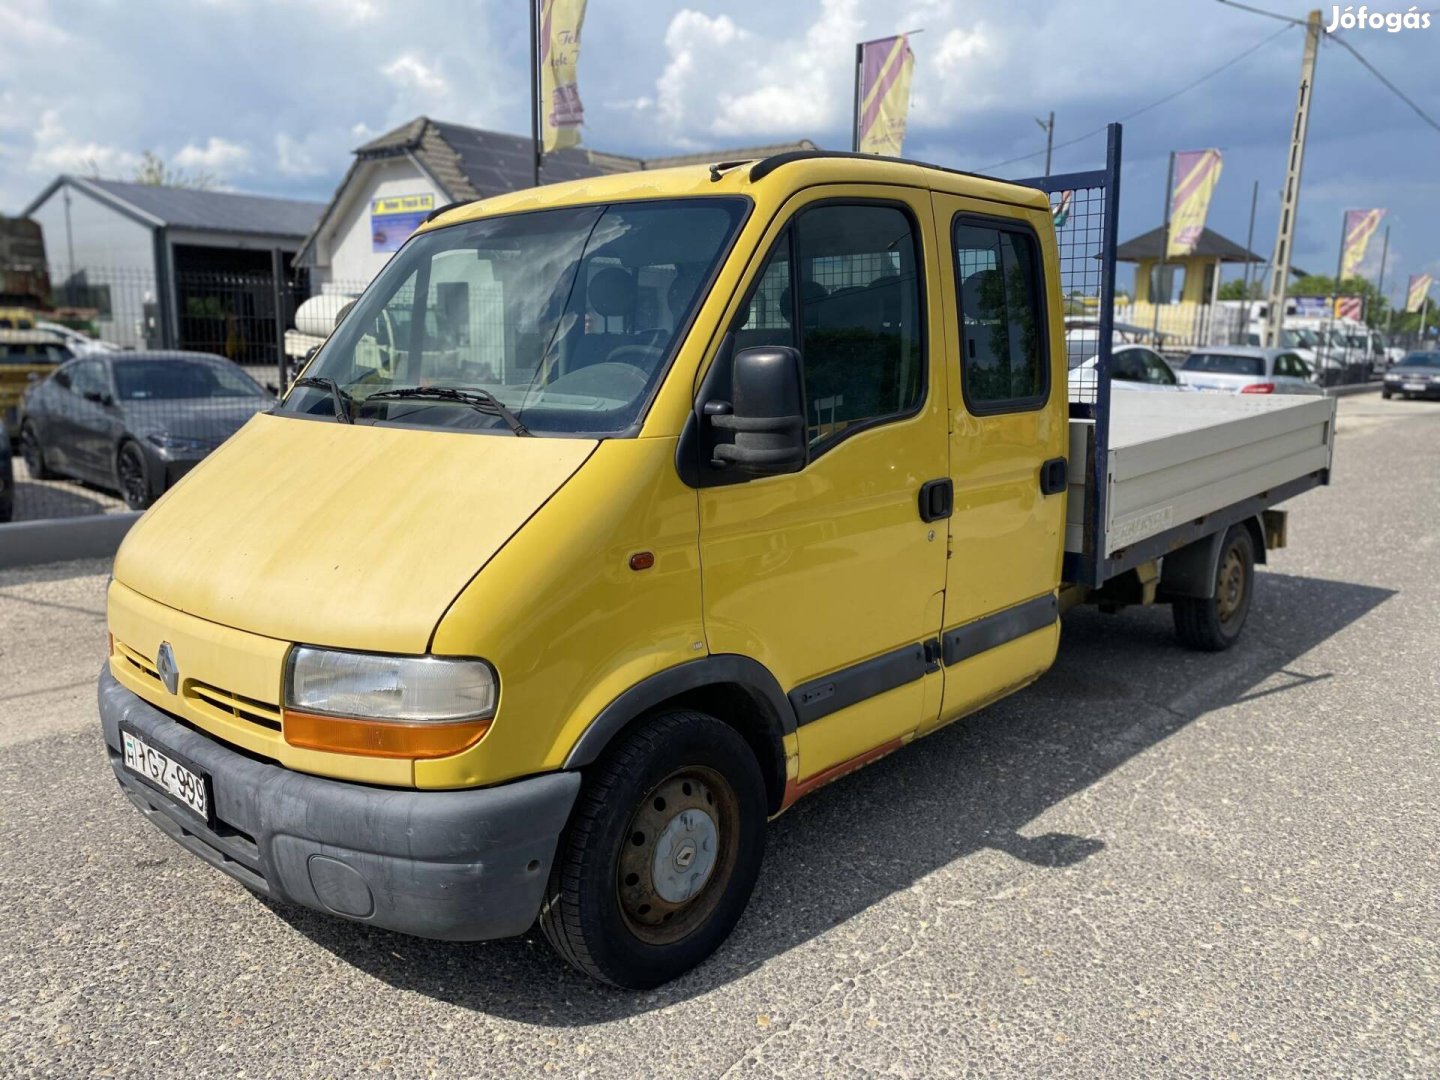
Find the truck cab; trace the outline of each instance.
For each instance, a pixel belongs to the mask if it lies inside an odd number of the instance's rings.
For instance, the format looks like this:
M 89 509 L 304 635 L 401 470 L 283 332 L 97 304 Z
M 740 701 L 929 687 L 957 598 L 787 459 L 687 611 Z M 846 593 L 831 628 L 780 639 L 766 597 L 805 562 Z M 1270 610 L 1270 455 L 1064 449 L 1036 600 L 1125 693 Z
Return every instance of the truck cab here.
M 1036 189 L 900 161 L 799 152 L 748 164 L 683 168 L 557 184 L 445 210 L 412 238 L 349 311 L 285 398 L 208 457 L 137 523 L 118 554 L 109 598 L 111 653 L 98 692 L 110 762 L 122 787 L 148 819 L 200 857 L 263 895 L 412 934 L 465 941 L 522 933 L 537 919 L 561 955 L 591 976 L 626 987 L 654 986 L 704 960 L 739 919 L 759 870 L 766 821 L 812 790 L 1037 679 L 1055 659 L 1069 521 L 1067 460 L 1078 452 L 1067 400 L 1059 252 L 1047 197 Z M 1224 550 L 1192 559 L 1190 598 L 1218 618 L 1235 573 Z M 1122 568 L 1156 596 L 1135 559 Z

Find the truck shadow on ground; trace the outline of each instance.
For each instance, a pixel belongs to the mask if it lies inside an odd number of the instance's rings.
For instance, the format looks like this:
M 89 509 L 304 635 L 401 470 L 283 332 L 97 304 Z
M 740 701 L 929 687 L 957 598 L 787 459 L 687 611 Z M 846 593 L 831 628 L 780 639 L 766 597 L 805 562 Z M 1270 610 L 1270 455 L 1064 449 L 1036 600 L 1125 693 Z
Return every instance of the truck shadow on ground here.
M 1105 851 L 1102 839 L 1049 832 L 1033 836 L 1021 832 L 1039 816 L 1209 712 L 1331 676 L 1299 658 L 1394 595 L 1389 589 L 1266 573 L 1262 577 L 1244 643 L 1227 654 L 1190 654 L 1176 645 L 1167 609 L 1134 610 L 1110 617 L 1086 608 L 1067 614 L 1057 665 L 1035 685 L 810 796 L 771 825 L 765 866 L 747 913 L 726 945 L 701 968 L 654 992 L 629 993 L 601 987 L 573 972 L 552 954 L 537 928 L 521 940 L 453 945 L 413 939 L 291 908 L 273 909 L 300 932 L 344 960 L 388 984 L 468 1008 L 532 1024 L 581 1027 L 663 1007 L 725 985 L 955 861 L 992 849 L 1037 867 L 1067 867 Z

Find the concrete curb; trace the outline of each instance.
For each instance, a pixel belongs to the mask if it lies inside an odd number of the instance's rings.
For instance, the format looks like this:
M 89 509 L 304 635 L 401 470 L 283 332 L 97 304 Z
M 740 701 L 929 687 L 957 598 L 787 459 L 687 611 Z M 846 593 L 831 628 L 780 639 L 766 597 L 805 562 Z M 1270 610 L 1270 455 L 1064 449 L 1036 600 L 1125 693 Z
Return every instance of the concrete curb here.
M 1374 381 L 1360 384 L 1345 384 L 1329 387 L 1324 390 L 1327 397 L 1338 397 L 1377 392 L 1383 388 L 1383 381 Z
M 113 555 L 129 529 L 141 515 L 137 513 L 118 513 L 62 519 L 14 523 L 0 526 L 0 570 L 47 563 Z

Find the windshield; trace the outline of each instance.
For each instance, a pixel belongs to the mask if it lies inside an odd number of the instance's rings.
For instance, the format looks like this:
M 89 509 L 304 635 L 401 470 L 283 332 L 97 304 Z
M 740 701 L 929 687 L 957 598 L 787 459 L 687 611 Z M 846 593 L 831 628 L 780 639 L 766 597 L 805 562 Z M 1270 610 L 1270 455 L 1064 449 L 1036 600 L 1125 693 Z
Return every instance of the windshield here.
M 120 401 L 130 401 L 256 397 L 265 394 L 259 385 L 228 361 L 166 359 L 116 361 L 114 366 L 116 387 Z
M 331 380 L 350 399 L 353 421 L 507 431 L 502 418 L 454 398 L 390 396 L 380 392 L 442 387 L 492 395 L 533 433 L 611 435 L 632 433 L 651 394 L 678 347 L 689 318 L 746 212 L 746 199 L 697 198 L 593 205 L 485 218 L 418 235 L 397 254 L 305 371 L 309 378 Z M 332 415 L 335 397 L 325 386 L 294 389 L 278 411 Z
M 1404 367 L 1433 367 L 1440 368 L 1440 352 L 1433 352 L 1412 353 L 1406 356 L 1402 362 Z
M 1184 370 L 1192 372 L 1206 372 L 1218 374 L 1257 377 L 1264 376 L 1264 362 L 1263 357 L 1226 354 L 1196 353 L 1187 358 L 1183 366 Z

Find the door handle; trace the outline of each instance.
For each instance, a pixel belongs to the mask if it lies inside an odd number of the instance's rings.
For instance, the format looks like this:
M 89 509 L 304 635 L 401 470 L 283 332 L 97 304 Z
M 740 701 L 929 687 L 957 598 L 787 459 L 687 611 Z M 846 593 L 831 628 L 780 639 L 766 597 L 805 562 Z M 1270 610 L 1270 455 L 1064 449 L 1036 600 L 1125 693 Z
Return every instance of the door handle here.
M 1057 494 L 1065 490 L 1068 484 L 1068 464 L 1066 458 L 1060 457 L 1045 462 L 1040 468 L 1039 483 L 1042 494 L 1047 495 Z
M 919 514 L 923 522 L 931 522 L 950 517 L 953 511 L 953 484 L 950 478 L 931 480 L 922 485 L 919 491 Z

